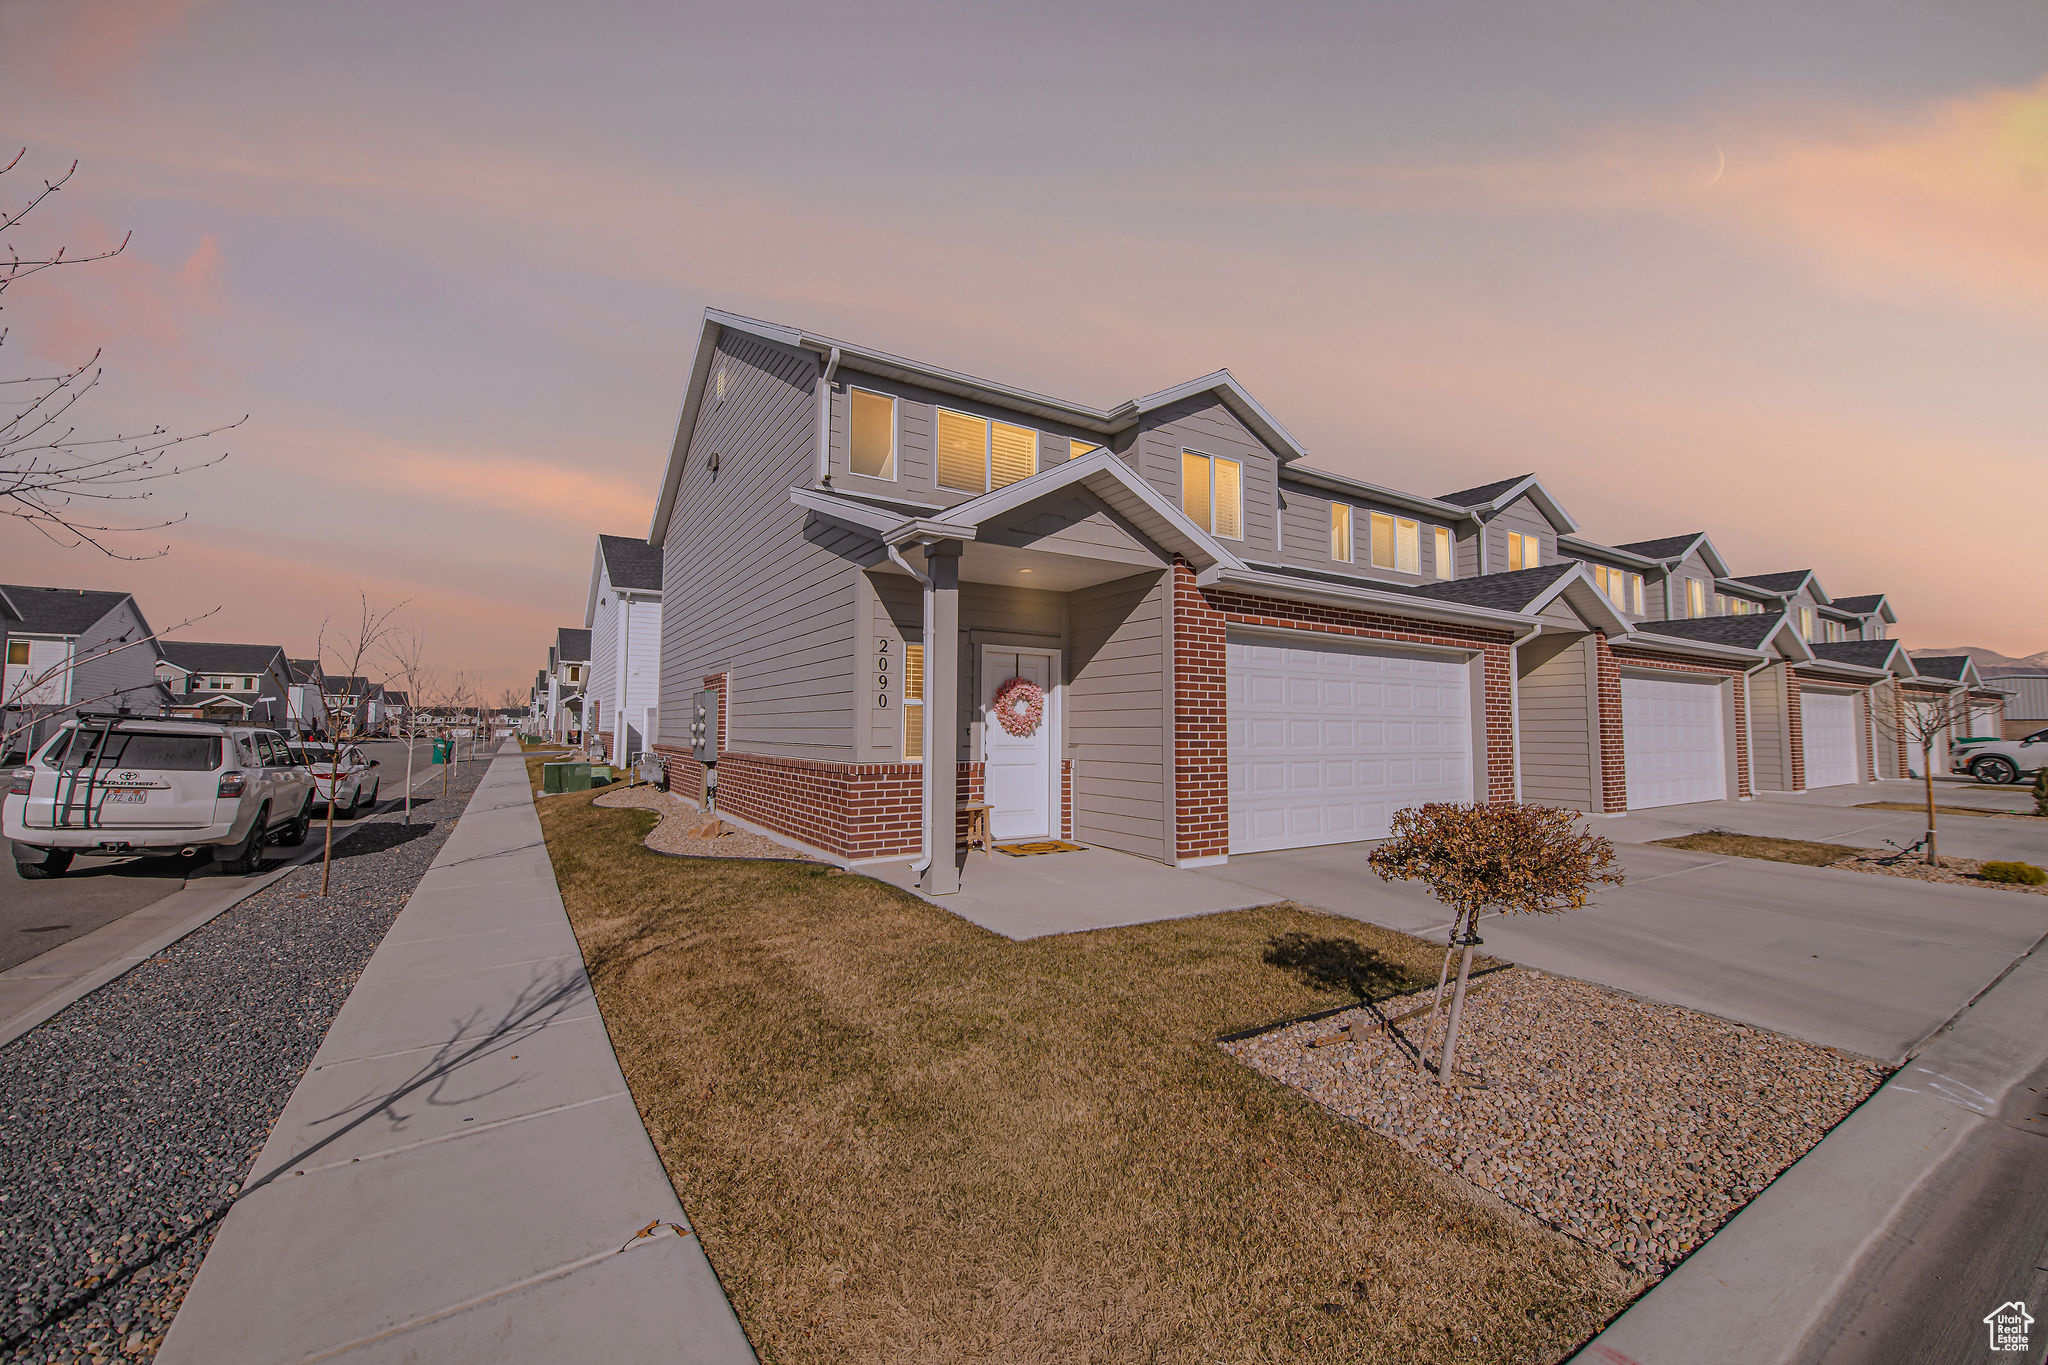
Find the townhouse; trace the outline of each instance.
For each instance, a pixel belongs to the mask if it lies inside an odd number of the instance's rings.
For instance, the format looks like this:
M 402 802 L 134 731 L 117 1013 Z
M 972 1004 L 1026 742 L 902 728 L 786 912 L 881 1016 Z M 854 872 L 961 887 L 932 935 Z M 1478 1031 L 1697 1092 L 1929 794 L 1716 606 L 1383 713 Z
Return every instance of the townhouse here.
M 168 715 L 282 727 L 290 718 L 291 665 L 280 646 L 272 645 L 177 641 L 158 641 L 156 675 L 166 690 Z
M 547 689 L 545 723 L 547 733 L 557 741 L 580 742 L 583 737 L 582 715 L 589 667 L 591 632 L 587 629 L 559 627 L 555 643 L 549 648 L 544 678 Z
M 585 727 L 598 738 L 603 754 L 614 764 L 628 764 L 650 746 L 655 732 L 655 714 L 659 690 L 662 563 L 660 553 L 643 538 L 599 535 L 586 604 L 585 625 L 589 640 L 589 675 L 585 689 Z
M 647 543 L 660 557 L 664 592 L 655 746 L 682 790 L 714 788 L 720 807 L 844 860 L 914 857 L 930 890 L 958 885 L 952 852 L 968 808 L 984 807 L 996 841 L 1067 839 L 1190 867 L 1245 853 L 1384 836 L 1395 810 L 1426 800 L 1540 800 L 1598 813 L 1874 778 L 1883 761 L 1872 694 L 1913 676 L 1881 599 L 1833 603 L 1808 574 L 1736 577 L 1703 533 L 1607 546 L 1589 538 L 1535 475 L 1427 497 L 1314 468 L 1288 430 L 1226 371 L 1099 409 L 803 331 L 708 309 Z
M 0 758 L 31 752 L 70 714 L 82 709 L 161 716 L 165 698 L 155 676 L 156 652 L 151 643 L 152 632 L 134 598 L 126 592 L 0 584 L 0 657 L 5 661 L 0 676 Z

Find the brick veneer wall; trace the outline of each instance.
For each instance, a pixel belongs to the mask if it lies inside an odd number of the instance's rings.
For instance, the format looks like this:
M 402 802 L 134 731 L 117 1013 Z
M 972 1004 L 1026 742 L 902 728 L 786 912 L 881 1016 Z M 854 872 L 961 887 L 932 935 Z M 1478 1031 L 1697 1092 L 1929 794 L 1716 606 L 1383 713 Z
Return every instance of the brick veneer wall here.
M 1278 627 L 1356 639 L 1473 650 L 1483 658 L 1486 800 L 1512 801 L 1515 793 L 1514 744 L 1512 729 L 1512 638 L 1507 632 L 1445 623 L 1426 623 L 1361 609 L 1271 599 L 1228 589 L 1200 589 L 1186 563 L 1176 561 L 1174 569 L 1174 637 L 1177 825 L 1175 847 L 1180 859 L 1217 856 L 1228 852 L 1228 793 L 1226 631 L 1232 625 Z
M 1601 764 L 1600 795 L 1602 813 L 1620 813 L 1628 810 L 1625 734 L 1619 666 L 1605 634 L 1595 633 L 1596 669 L 1596 696 Z
M 1631 646 L 1611 651 L 1619 666 L 1701 674 L 1727 678 L 1731 684 L 1733 709 L 1736 718 L 1735 751 L 1737 778 L 1737 799 L 1747 799 L 1754 795 L 1750 758 L 1751 753 L 1747 697 L 1747 677 L 1741 665 L 1723 665 Z

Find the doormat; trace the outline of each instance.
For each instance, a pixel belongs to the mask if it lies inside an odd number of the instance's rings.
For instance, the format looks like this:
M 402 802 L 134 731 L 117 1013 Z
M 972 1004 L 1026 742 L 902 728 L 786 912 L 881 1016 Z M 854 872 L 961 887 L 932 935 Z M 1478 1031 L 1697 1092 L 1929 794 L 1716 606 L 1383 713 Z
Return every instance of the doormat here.
M 1015 857 L 1060 853 L 1074 851 L 1084 851 L 1082 846 L 1055 840 L 995 845 L 995 851 Z

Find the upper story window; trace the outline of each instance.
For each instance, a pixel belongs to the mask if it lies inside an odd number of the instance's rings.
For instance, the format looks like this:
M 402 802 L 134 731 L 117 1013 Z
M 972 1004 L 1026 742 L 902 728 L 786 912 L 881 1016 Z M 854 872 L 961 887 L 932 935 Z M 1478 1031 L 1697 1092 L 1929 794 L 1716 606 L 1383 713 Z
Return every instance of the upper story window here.
M 1866 625 L 1866 638 L 1877 639 L 1887 639 L 1887 624 L 1880 620 L 1873 620 Z
M 1372 562 L 1375 567 L 1416 574 L 1420 574 L 1420 526 L 1416 521 L 1376 512 L 1370 514 L 1370 527 Z
M 1617 609 L 1639 615 L 1643 614 L 1643 580 L 1640 574 L 1598 565 L 1594 565 L 1594 576 L 1596 584 L 1610 599 Z
M 1705 618 L 1708 614 L 1708 592 L 1705 580 L 1690 577 L 1686 582 L 1686 601 L 1687 615 L 1692 618 Z
M 1797 611 L 1799 633 L 1803 639 L 1810 641 L 1814 639 L 1814 612 L 1811 607 L 1801 606 Z
M 1334 502 L 1330 506 L 1330 556 L 1335 561 L 1349 563 L 1353 558 L 1352 508 L 1346 504 Z
M 1099 444 L 1078 440 L 1070 440 L 1069 459 L 1076 459 L 1093 451 L 1101 448 Z
M 938 484 L 945 488 L 979 494 L 1001 487 L 1037 473 L 1038 434 L 1035 430 L 940 408 L 936 410 Z
M 1508 571 L 1516 571 L 1540 567 L 1540 542 L 1536 536 L 1511 531 L 1508 536 Z
M 1242 539 L 1242 468 L 1238 461 L 1183 450 L 1182 455 L 1182 510 L 1198 525 L 1220 537 L 1231 539 Z
M 924 726 L 924 647 L 920 642 L 905 645 L 902 675 L 903 753 L 905 761 L 921 761 L 923 756 Z
M 6 663 L 13 666 L 25 666 L 29 663 L 30 653 L 30 643 L 26 640 L 8 640 L 7 645 Z
M 1449 528 L 1433 527 L 1435 578 L 1447 580 L 1455 577 L 1455 550 L 1454 539 Z
M 893 396 L 850 387 L 850 469 L 855 474 L 884 479 L 895 479 L 896 401 Z
M 1716 598 L 1722 604 L 1721 615 L 1738 615 L 1755 614 L 1763 610 L 1759 603 L 1736 596 L 1720 595 Z

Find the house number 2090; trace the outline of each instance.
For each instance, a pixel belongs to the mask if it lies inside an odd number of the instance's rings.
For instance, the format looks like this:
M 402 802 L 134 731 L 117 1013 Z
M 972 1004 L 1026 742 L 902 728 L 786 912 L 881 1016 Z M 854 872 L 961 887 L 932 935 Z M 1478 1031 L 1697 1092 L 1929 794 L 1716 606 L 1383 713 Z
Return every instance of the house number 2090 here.
M 890 660 L 890 641 L 885 637 L 878 640 L 876 663 L 877 677 L 877 707 L 886 708 L 890 705 L 890 695 L 891 691 L 889 674 Z

